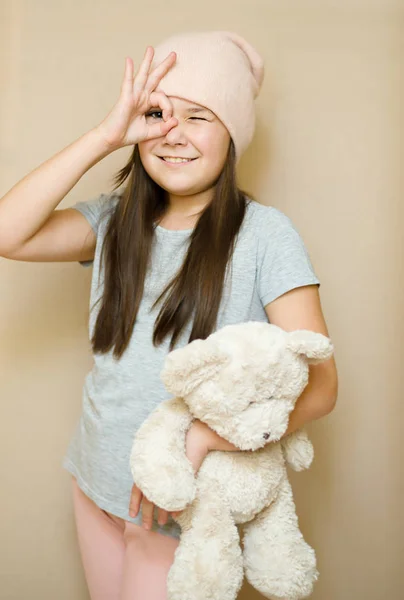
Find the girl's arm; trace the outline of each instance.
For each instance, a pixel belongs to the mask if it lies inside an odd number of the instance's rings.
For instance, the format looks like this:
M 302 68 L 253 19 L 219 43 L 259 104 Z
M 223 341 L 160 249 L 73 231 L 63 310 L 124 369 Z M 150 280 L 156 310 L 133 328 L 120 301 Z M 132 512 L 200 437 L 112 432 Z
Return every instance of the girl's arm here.
M 118 100 L 102 122 L 31 172 L 20 181 L 0 199 L 0 256 L 22 256 L 20 249 L 40 231 L 48 221 L 55 208 L 85 173 L 100 160 L 117 149 L 166 134 L 178 121 L 172 117 L 172 104 L 163 92 L 158 93 L 153 91 L 177 59 L 174 51 L 150 73 L 154 53 L 154 49 L 148 45 L 143 61 L 135 75 L 133 62 L 130 57 L 125 57 L 125 71 Z M 148 110 L 157 103 L 163 112 L 164 121 L 150 125 L 145 116 Z M 75 227 L 63 227 L 62 233 L 66 238 Z M 71 213 L 64 212 L 58 219 L 71 220 Z M 36 250 L 31 250 L 26 253 L 31 259 L 35 256 Z M 45 236 L 45 242 L 49 242 L 49 236 Z M 43 258 L 44 253 L 43 249 L 39 251 Z
M 319 292 L 317 285 L 308 285 L 293 289 L 279 297 L 265 307 L 269 322 L 278 326 L 286 331 L 305 330 L 313 331 L 330 337 L 322 310 Z M 289 419 L 289 426 L 286 435 L 300 428 L 309 422 L 327 415 L 334 409 L 338 394 L 338 376 L 334 355 L 329 360 L 318 364 L 309 364 L 309 382 L 297 401 Z
M 91 130 L 36 168 L 11 188 L 0 200 L 0 256 L 7 256 L 20 248 L 42 228 L 57 206 L 85 173 L 94 165 L 111 152 L 103 138 L 96 128 Z
M 314 365 L 309 365 L 309 382 L 297 401 L 294 409 L 290 415 L 288 428 L 285 436 L 299 429 L 307 423 L 320 418 L 330 413 L 334 408 L 338 393 L 338 380 L 335 360 L 333 356 L 329 361 Z M 317 284 L 294 289 L 284 294 L 265 307 L 270 323 L 277 325 L 286 331 L 303 330 L 309 330 L 317 332 L 329 337 L 327 328 L 322 311 Z M 224 439 L 202 422 L 195 420 L 187 434 L 198 439 L 202 449 L 207 452 L 211 450 L 236 451 L 240 449 Z

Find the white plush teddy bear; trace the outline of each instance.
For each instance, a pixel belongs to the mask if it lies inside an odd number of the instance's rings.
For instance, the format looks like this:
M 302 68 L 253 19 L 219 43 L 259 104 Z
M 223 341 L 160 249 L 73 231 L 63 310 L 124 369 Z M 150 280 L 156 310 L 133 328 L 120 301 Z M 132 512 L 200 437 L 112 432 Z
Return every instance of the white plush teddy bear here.
M 313 447 L 305 432 L 300 430 L 280 439 L 287 430 L 289 415 L 308 382 L 310 364 L 322 362 L 333 356 L 333 346 L 330 339 L 312 331 L 302 330 L 287 332 L 277 326 L 263 322 L 248 322 L 224 327 L 203 340 L 196 340 L 167 354 L 161 377 L 166 387 L 175 397 L 162 403 L 149 415 L 136 434 L 131 454 L 130 465 L 134 481 L 152 503 L 169 511 L 183 511 L 176 519 L 181 527 L 181 538 L 168 576 L 167 587 L 169 600 L 234 600 L 242 584 L 244 571 L 249 582 L 266 598 L 294 600 L 308 597 L 318 576 L 314 551 L 305 541 L 300 531 L 286 465 L 298 471 L 309 467 L 313 457 Z M 185 435 L 193 420 L 199 419 L 241 450 L 234 452 L 211 451 L 206 457 L 196 476 L 185 452 Z M 237 525 L 242 525 L 242 549 Z

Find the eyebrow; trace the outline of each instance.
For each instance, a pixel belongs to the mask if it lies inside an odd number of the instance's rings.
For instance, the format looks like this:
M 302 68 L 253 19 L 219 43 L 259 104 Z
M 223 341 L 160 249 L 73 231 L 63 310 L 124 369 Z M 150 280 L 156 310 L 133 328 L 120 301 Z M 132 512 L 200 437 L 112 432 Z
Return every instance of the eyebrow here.
M 191 113 L 206 112 L 210 113 L 213 115 L 212 111 L 208 110 L 210 109 L 204 108 L 193 107 L 191 108 L 186 109 L 186 111 Z

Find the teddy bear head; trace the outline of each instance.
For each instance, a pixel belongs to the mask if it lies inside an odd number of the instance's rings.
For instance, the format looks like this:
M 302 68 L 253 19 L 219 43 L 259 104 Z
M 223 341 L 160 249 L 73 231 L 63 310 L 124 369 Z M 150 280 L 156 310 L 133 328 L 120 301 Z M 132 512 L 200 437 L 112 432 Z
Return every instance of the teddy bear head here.
M 161 377 L 166 389 L 175 396 L 183 398 L 194 418 L 204 422 L 221 436 L 243 450 L 255 450 L 265 445 L 268 441 L 278 441 L 287 430 L 289 415 L 308 382 L 309 376 L 309 365 L 325 361 L 333 355 L 333 346 L 329 338 L 313 331 L 299 330 L 288 332 L 273 324 L 253 321 L 222 327 L 204 340 L 198 339 L 181 348 L 171 351 L 166 357 Z

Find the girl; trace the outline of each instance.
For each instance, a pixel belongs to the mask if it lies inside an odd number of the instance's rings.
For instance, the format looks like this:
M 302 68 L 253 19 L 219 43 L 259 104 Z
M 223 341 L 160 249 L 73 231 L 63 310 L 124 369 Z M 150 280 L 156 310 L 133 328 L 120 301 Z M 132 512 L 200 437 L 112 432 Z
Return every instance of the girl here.
M 154 50 L 149 46 L 135 76 L 132 59 L 127 58 L 120 97 L 105 120 L 19 181 L 0 201 L 0 254 L 10 259 L 28 261 L 74 261 L 93 266 L 89 327 L 95 365 L 85 379 L 82 414 L 63 463 L 72 476 L 74 508 L 79 545 L 91 600 L 163 600 L 166 596 L 166 578 L 178 543 L 179 529 L 174 516 L 153 505 L 132 482 L 128 458 L 135 432 L 146 417 L 167 395 L 158 376 L 168 351 L 197 338 L 204 338 L 223 325 L 251 320 L 267 320 L 287 330 L 310 329 L 328 335 L 319 298 L 319 284 L 302 239 L 289 218 L 277 209 L 259 204 L 237 187 L 235 167 L 254 132 L 254 101 L 260 90 L 264 72 L 262 59 L 247 41 L 231 32 L 196 32 L 171 37 Z M 332 411 L 337 395 L 337 379 L 334 359 L 311 368 L 309 382 L 290 419 L 289 432 Z M 87 170 L 110 153 L 125 146 L 134 146 L 129 162 L 117 173 L 113 191 L 63 210 L 54 210 Z M 196 473 L 209 450 L 238 450 L 197 420 L 187 432 L 186 451 Z

